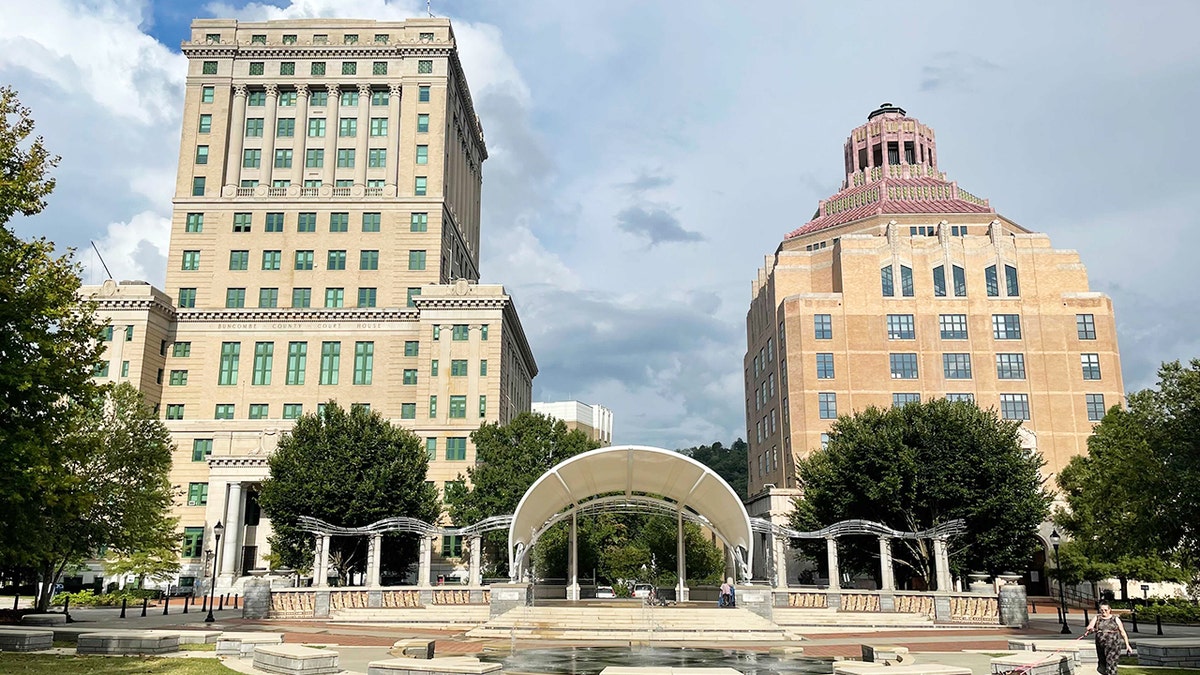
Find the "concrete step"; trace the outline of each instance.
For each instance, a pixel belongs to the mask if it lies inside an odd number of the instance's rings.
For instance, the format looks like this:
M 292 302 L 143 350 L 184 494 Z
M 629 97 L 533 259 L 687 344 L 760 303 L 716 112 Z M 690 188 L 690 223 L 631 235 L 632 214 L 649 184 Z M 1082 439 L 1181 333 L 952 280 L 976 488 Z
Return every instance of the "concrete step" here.
M 844 612 L 830 609 L 774 608 L 773 616 L 776 624 L 789 627 L 818 626 L 865 626 L 869 627 L 880 626 L 928 627 L 934 625 L 933 619 L 927 615 L 914 613 L 856 612 Z
M 466 624 L 478 625 L 488 620 L 489 614 L 489 607 L 485 605 L 438 605 L 432 606 L 405 608 L 349 608 L 330 611 L 329 620 L 335 622 L 376 623 L 457 625 Z
M 518 607 L 492 619 L 468 633 L 469 637 L 501 639 L 510 638 L 577 640 L 645 640 L 706 641 L 723 640 L 751 642 L 792 640 L 796 636 L 767 619 L 740 608 L 729 609 L 674 607 L 659 608 L 600 607 Z

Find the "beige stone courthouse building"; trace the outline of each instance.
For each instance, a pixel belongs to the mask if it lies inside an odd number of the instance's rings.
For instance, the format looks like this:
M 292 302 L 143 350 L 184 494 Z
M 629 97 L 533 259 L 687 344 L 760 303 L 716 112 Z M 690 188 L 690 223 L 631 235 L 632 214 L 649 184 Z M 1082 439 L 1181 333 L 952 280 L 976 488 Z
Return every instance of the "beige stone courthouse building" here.
M 795 460 L 822 446 L 836 417 L 872 406 L 884 407 L 941 397 L 968 400 L 999 411 L 1003 418 L 1021 421 L 1023 442 L 1044 455 L 1047 473 L 1055 473 L 1073 456 L 1086 452 L 1086 440 L 1107 408 L 1124 401 L 1112 299 L 1089 288 L 1087 272 L 1076 250 L 1053 248 L 1048 235 L 1031 230 L 999 214 L 988 201 L 966 191 L 941 171 L 934 131 L 899 108 L 885 103 L 849 134 L 844 147 L 845 178 L 840 191 L 820 202 L 809 222 L 787 234 L 753 280 L 744 367 L 751 515 L 783 517 L 796 490 Z
M 158 411 L 177 443 L 171 481 L 182 489 L 177 505 L 182 537 L 183 587 L 210 574 L 204 551 L 213 547 L 212 526 L 222 521 L 218 588 L 229 588 L 250 571 L 265 568 L 270 524 L 257 507 L 257 486 L 267 475 L 267 456 L 294 419 L 334 399 L 344 406 L 368 406 L 423 438 L 431 460 L 428 478 L 440 487 L 459 478 L 475 458 L 469 434 L 483 422 L 505 422 L 529 408 L 536 365 L 512 299 L 501 286 L 479 284 L 481 171 L 487 152 L 448 19 L 424 18 L 395 22 L 315 19 L 247 23 L 230 20 L 196 20 L 182 50 L 189 60 L 165 290 L 134 281 L 84 287 L 113 327 L 99 378 L 134 383 Z M 461 556 L 461 542 L 447 536 L 439 551 L 448 559 Z

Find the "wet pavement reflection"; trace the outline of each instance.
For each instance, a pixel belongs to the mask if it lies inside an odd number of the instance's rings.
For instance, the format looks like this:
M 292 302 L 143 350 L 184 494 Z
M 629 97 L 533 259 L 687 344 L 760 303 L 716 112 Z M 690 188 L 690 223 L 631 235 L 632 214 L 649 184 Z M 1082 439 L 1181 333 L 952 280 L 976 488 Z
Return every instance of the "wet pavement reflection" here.
M 656 647 L 565 647 L 521 650 L 513 654 L 479 654 L 481 660 L 503 664 L 504 672 L 513 675 L 520 674 L 543 675 L 598 675 L 606 666 L 643 667 L 690 667 L 701 668 L 730 667 L 746 675 L 830 674 L 833 670 L 831 658 L 807 657 L 802 656 L 783 658 L 760 652 L 736 650 Z

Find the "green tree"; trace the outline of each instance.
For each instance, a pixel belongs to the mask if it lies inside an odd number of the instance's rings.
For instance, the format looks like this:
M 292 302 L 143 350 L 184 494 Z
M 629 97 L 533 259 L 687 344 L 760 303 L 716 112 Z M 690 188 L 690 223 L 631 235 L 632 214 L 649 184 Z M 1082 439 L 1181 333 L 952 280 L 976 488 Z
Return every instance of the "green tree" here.
M 471 435 L 476 453 L 475 466 L 468 468 L 466 478 L 470 486 L 448 491 L 447 500 L 452 521 L 457 524 L 468 525 L 492 516 L 512 514 L 526 491 L 545 472 L 562 461 L 601 446 L 580 430 L 568 430 L 564 422 L 536 413 L 526 412 L 518 415 L 507 424 L 485 423 Z M 507 532 L 491 532 L 484 540 L 485 568 L 489 575 L 508 575 L 507 545 Z
M 119 557 L 111 557 L 105 560 L 104 567 L 106 574 L 112 577 L 123 577 L 131 574 L 137 577 L 137 588 L 143 588 L 146 579 L 158 582 L 169 581 L 181 568 L 177 549 L 169 548 L 155 551 L 139 551 L 126 554 Z
M 59 441 L 67 475 L 52 499 L 40 504 L 38 535 L 27 555 L 43 587 L 37 605 L 44 609 L 50 600 L 49 590 L 67 567 L 104 549 L 119 558 L 172 549 L 178 545 L 176 519 L 168 516 L 174 494 L 168 478 L 174 445 L 166 428 L 144 401 L 140 392 L 126 382 L 107 389 L 94 400 L 72 404 L 73 429 Z
M 91 377 L 102 348 L 92 306 L 78 302 L 79 268 L 70 254 L 56 255 L 53 243 L 45 239 L 23 240 L 13 233 L 8 222 L 16 215 L 33 216 L 42 211 L 55 182 L 48 173 L 59 161 L 47 151 L 41 138 L 33 136 L 34 122 L 31 112 L 21 105 L 14 90 L 0 86 L 0 467 L 0 509 L 5 524 L 0 529 L 0 568 L 29 570 L 42 563 L 40 535 L 49 509 L 74 512 L 71 447 L 60 441 L 72 431 L 75 421 L 73 405 L 94 399 L 98 393 Z
M 1129 395 L 1127 408 L 1112 406 L 1088 440 L 1088 454 L 1074 457 L 1056 477 L 1067 507 L 1056 510 L 1055 522 L 1071 536 L 1073 549 L 1088 562 L 1120 580 L 1123 599 L 1128 597 L 1128 580 L 1155 581 L 1182 580 L 1194 575 L 1198 564 L 1200 537 L 1200 466 L 1200 360 L 1193 360 L 1188 368 L 1175 361 L 1161 366 L 1158 389 L 1148 389 Z
M 922 530 L 959 518 L 966 520 L 967 533 L 951 539 L 951 570 L 958 574 L 975 568 L 993 573 L 1021 568 L 1039 545 L 1035 529 L 1048 516 L 1050 499 L 1040 475 L 1042 456 L 1022 449 L 1018 439 L 1019 423 L 1000 420 L 994 410 L 982 410 L 972 403 L 937 400 L 888 409 L 869 408 L 852 416 L 842 416 L 831 426 L 828 447 L 801 461 L 798 472 L 805 498 L 797 500 L 791 524 L 798 529 L 811 530 L 846 519 L 867 519 L 903 531 Z M 905 567 L 928 584 L 932 571 L 932 552 L 924 541 L 900 540 L 895 559 L 898 568 Z M 849 537 L 843 555 L 849 569 L 878 570 L 878 548 L 874 539 L 866 543 Z
M 385 518 L 407 516 L 435 524 L 441 509 L 436 489 L 426 481 L 428 460 L 423 441 L 409 430 L 393 425 L 378 413 L 356 405 L 348 411 L 331 401 L 318 412 L 301 416 L 290 431 L 284 434 L 269 461 L 270 477 L 261 484 L 260 507 L 273 523 L 272 549 L 285 567 L 310 568 L 315 549 L 313 536 L 298 529 L 300 516 L 310 516 L 342 527 L 361 527 Z M 416 559 L 418 543 L 414 535 L 395 533 L 383 536 L 382 571 L 402 576 Z M 364 538 L 334 537 L 331 556 L 345 583 L 351 572 L 365 569 L 367 543 Z
M 683 454 L 707 466 L 723 478 L 739 496 L 744 498 L 748 496 L 748 465 L 747 458 L 748 446 L 740 437 L 728 448 L 724 447 L 719 441 L 710 445 L 693 447 L 679 451 Z

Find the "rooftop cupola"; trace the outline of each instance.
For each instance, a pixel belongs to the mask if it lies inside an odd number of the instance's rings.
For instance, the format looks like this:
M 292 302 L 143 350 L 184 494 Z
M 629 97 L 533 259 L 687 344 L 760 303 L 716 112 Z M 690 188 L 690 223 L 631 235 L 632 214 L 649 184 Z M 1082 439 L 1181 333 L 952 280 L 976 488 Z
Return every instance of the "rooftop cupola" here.
M 933 130 L 907 115 L 904 109 L 889 103 L 883 103 L 867 116 L 867 123 L 854 129 L 845 143 L 845 157 L 846 179 L 842 188 L 887 177 L 938 176 L 936 157 L 936 143 Z

